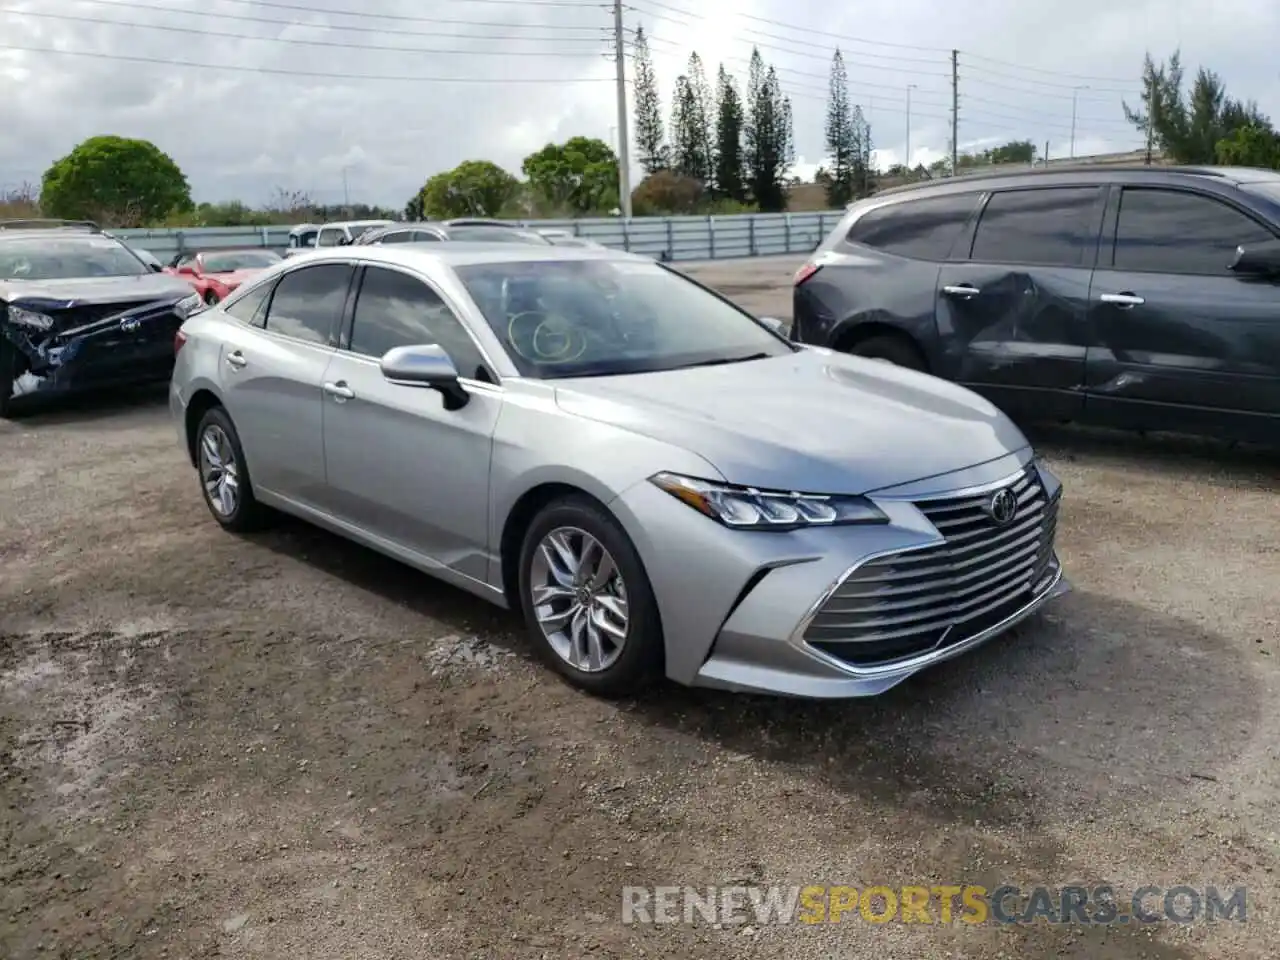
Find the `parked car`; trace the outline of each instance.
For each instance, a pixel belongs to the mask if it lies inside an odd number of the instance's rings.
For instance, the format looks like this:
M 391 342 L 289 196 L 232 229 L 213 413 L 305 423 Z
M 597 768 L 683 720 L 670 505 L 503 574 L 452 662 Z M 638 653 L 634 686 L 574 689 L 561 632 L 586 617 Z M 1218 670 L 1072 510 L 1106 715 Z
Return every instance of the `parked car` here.
M 182 279 L 155 272 L 127 245 L 88 222 L 46 221 L 0 221 L 0 418 L 12 414 L 16 398 L 141 383 L 168 378 L 174 362 L 174 336 L 184 320 L 205 306 Z
M 316 245 L 316 239 L 320 230 L 320 225 L 307 223 L 298 225 L 291 229 L 288 238 L 288 245 L 284 253 L 284 257 L 290 257 L 314 249 Z
M 1280 172 L 1228 167 L 1092 167 L 964 177 L 893 190 L 854 204 L 794 279 L 794 338 L 928 372 L 978 391 L 1019 420 L 1075 421 L 1140 430 L 1170 430 L 1274 443 L 1280 405 Z
M 367 231 L 355 242 L 360 245 L 449 241 L 453 242 L 520 243 L 547 246 L 551 243 L 533 231 L 517 229 L 501 223 L 418 222 L 414 223 L 401 223 Z
M 222 249 L 187 251 L 175 256 L 166 267 L 166 271 L 185 278 L 208 305 L 215 304 L 259 272 L 281 261 L 282 257 L 272 250 L 260 248 Z
M 580 236 L 573 234 L 566 230 L 548 229 L 541 229 L 536 232 L 553 245 L 597 249 L 607 249 L 604 245 Z
M 321 226 L 317 234 L 315 244 L 317 248 L 350 245 L 366 232 L 378 228 L 392 225 L 395 221 L 387 220 L 353 220 L 355 221 L 332 222 L 326 223 Z
M 649 259 L 618 252 L 517 245 L 356 245 L 277 265 L 183 326 L 170 395 L 176 423 L 214 520 L 229 530 L 250 529 L 272 508 L 298 515 L 525 616 L 532 642 L 573 683 L 599 694 L 623 694 L 661 672 L 681 683 L 813 697 L 866 696 L 1000 634 L 1067 589 L 1053 543 L 1061 486 L 1013 424 L 976 393 L 914 371 L 790 343 L 771 321 L 759 321 L 719 295 Z

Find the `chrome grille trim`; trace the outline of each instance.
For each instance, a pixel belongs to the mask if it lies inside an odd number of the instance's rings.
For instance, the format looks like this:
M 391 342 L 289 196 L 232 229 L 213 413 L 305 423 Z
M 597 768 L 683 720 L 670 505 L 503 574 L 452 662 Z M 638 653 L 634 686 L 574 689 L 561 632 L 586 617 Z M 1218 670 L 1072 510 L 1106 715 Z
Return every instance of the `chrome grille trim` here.
M 1057 495 L 1051 500 L 1032 464 L 1014 476 L 985 490 L 911 501 L 944 538 L 942 542 L 872 558 L 854 569 L 827 595 L 803 628 L 803 642 L 813 650 L 855 669 L 888 666 L 960 644 L 987 628 L 980 617 L 1004 615 L 1004 608 L 1023 607 L 1058 581 L 1047 583 L 1051 568 L 1058 573 L 1053 549 L 1058 507 Z M 996 526 L 984 511 L 994 492 L 1010 486 L 1018 499 L 1013 521 L 1005 527 Z

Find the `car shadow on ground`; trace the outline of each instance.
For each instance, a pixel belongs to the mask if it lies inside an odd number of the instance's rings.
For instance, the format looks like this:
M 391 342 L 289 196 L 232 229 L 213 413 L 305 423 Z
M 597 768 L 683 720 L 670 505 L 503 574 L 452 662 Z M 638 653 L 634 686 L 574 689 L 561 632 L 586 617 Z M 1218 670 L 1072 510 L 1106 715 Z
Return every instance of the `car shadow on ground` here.
M 108 429 L 132 429 L 136 424 L 131 414 L 160 411 L 167 408 L 168 382 L 61 396 L 23 397 L 15 400 L 9 423 L 23 430 L 31 430 L 92 422 Z

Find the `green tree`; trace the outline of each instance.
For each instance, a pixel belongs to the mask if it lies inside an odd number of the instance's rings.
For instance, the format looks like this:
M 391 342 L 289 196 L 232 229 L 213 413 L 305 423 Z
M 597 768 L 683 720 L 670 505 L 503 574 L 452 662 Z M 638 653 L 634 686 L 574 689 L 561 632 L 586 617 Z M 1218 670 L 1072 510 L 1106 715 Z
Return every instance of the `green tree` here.
M 444 219 L 467 216 L 496 217 L 518 194 L 520 186 L 516 178 L 498 165 L 486 160 L 467 160 L 451 170 L 433 175 L 407 206 L 405 214 L 413 214 L 415 219 Z
M 841 51 L 837 48 L 832 59 L 829 80 L 829 96 L 825 132 L 828 157 L 830 161 L 829 176 L 826 186 L 826 196 L 829 207 L 842 208 L 852 200 L 855 188 L 855 163 L 860 159 L 848 89 L 847 72 Z
M 854 152 L 853 175 L 854 197 L 868 196 L 873 189 L 872 166 L 872 157 L 873 145 L 871 128 L 860 106 L 854 105 L 852 112 L 852 121 Z
M 712 181 L 714 172 L 709 97 L 706 87 L 705 75 L 700 58 L 696 52 L 690 56 L 686 72 L 678 77 L 674 88 L 671 115 L 671 165 L 681 175 L 699 180 L 706 184 Z
M 1216 146 L 1216 163 L 1231 166 L 1241 166 L 1280 169 L 1280 134 L 1268 126 L 1257 124 L 1249 124 L 1238 128 L 1229 136 L 1219 141 Z
M 722 64 L 718 72 L 717 108 L 714 174 L 714 183 L 718 196 L 742 203 L 746 198 L 743 163 L 743 105 L 735 83 Z
M 96 136 L 82 142 L 68 154 L 54 162 L 42 177 L 41 206 L 47 216 L 71 219 L 97 219 L 111 225 L 133 227 L 163 220 L 172 214 L 190 211 L 193 207 L 189 184 L 184 174 L 170 157 L 149 141 L 111 136 Z
M 993 164 L 1020 163 L 1030 164 L 1035 162 L 1038 152 L 1037 148 L 1031 140 L 1022 140 L 1009 142 L 986 151 L 987 161 Z
M 671 170 L 662 170 L 648 176 L 637 186 L 632 195 L 633 211 L 638 216 L 673 215 L 690 215 L 698 212 L 704 196 L 705 189 L 701 180 L 682 176 Z
M 747 105 L 747 120 L 744 134 L 745 164 L 750 192 L 762 212 L 778 212 L 786 209 L 785 184 L 788 170 L 794 159 L 791 104 L 782 93 L 775 69 L 765 65 L 758 49 L 753 48 L 749 70 Z
M 569 209 L 574 214 L 583 215 L 615 208 L 618 203 L 619 169 L 618 158 L 609 145 L 597 138 L 572 137 L 562 145 L 550 144 L 525 158 L 521 167 L 534 193 L 555 209 Z
M 633 42 L 635 119 L 638 160 L 646 176 L 667 168 L 669 164 L 669 152 L 667 146 L 659 92 L 646 36 L 642 27 L 637 27 Z

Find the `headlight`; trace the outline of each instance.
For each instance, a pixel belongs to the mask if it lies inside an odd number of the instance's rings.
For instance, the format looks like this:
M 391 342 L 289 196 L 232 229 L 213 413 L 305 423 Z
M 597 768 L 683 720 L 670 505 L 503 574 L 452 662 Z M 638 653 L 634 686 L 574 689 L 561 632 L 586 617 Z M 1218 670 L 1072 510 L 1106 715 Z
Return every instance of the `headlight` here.
M 193 315 L 205 309 L 207 305 L 198 293 L 192 293 L 176 303 L 173 309 L 184 320 Z
M 764 490 L 714 482 L 663 472 L 650 478 L 654 484 L 705 515 L 727 526 L 740 529 L 787 531 L 807 527 L 859 524 L 885 524 L 889 519 L 868 498 L 848 495 L 821 495 Z
M 39 331 L 49 331 L 53 325 L 53 318 L 45 314 L 10 305 L 8 309 L 8 317 L 10 322 Z

